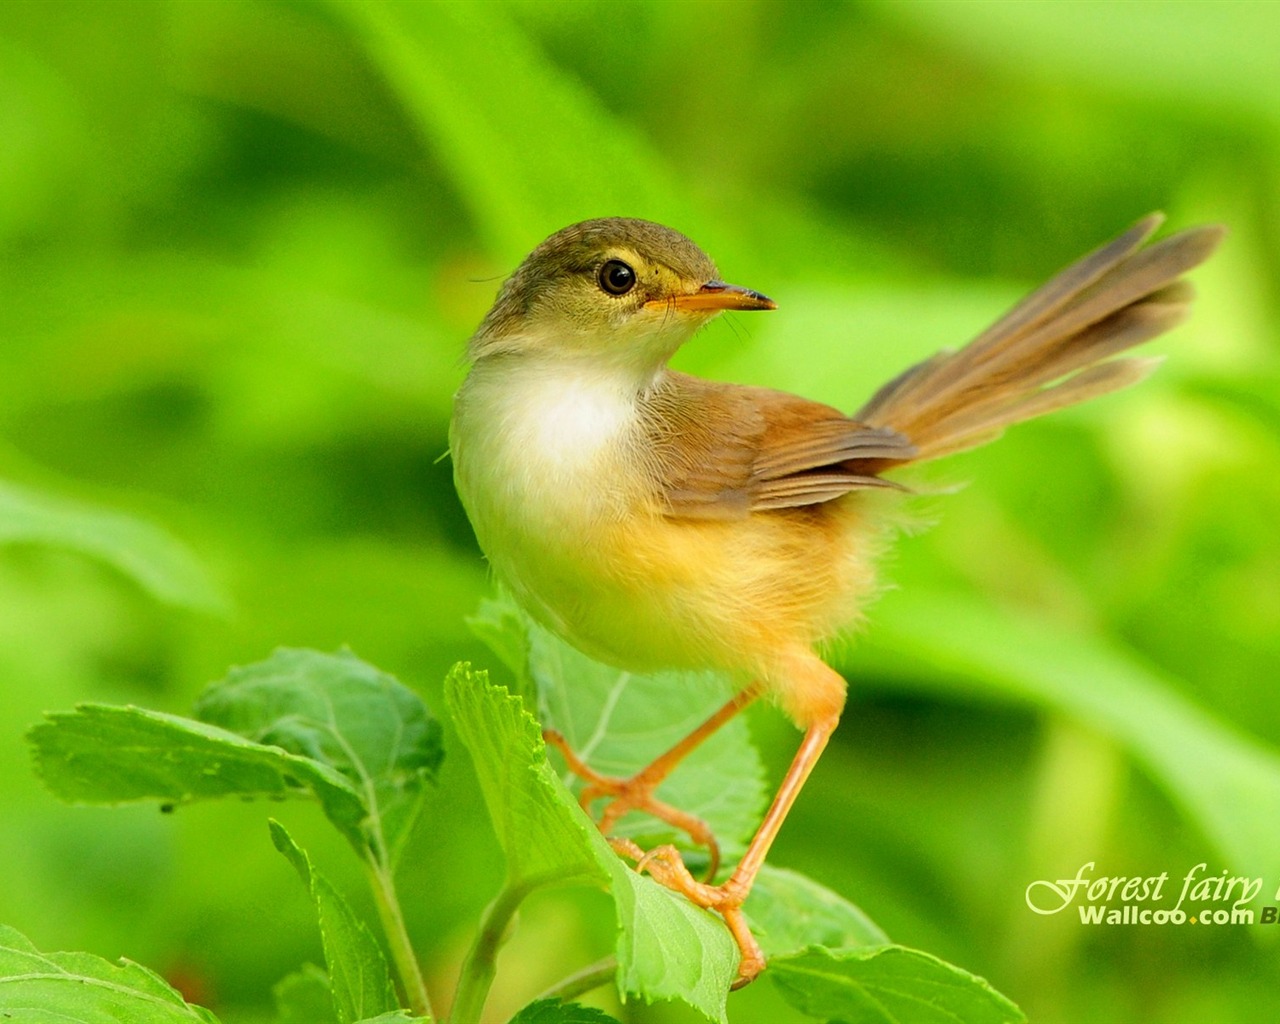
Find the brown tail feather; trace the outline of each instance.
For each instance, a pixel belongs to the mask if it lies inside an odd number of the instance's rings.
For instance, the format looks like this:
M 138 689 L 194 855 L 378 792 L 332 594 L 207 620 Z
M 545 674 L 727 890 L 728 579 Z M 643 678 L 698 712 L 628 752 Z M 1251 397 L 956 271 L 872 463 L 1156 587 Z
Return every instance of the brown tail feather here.
M 1189 229 L 1142 250 L 1141 246 L 1164 220 L 1161 214 L 1151 214 L 1121 236 L 1065 269 L 961 350 L 944 351 L 912 367 L 882 387 L 854 416 L 864 423 L 891 428 L 909 437 L 919 451 L 913 462 L 963 450 L 993 439 L 1007 426 L 1135 383 L 1152 370 L 1159 360 L 1111 357 L 1165 332 L 1185 318 L 1193 292 L 1181 276 L 1208 258 L 1226 232 L 1219 225 Z

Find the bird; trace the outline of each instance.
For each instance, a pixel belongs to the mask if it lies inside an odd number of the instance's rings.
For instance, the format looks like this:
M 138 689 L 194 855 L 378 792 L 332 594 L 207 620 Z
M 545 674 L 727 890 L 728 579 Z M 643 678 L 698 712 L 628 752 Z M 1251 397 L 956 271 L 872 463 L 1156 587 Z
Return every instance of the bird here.
M 1160 361 L 1124 353 L 1183 321 L 1193 295 L 1183 275 L 1210 256 L 1225 233 L 1217 224 L 1192 228 L 1146 245 L 1164 219 L 1156 212 L 1060 272 L 962 348 L 942 350 L 883 384 L 853 413 L 778 390 L 707 380 L 671 369 L 667 362 L 705 325 L 722 312 L 776 310 L 776 302 L 755 290 L 725 283 L 711 258 L 685 235 L 655 222 L 625 217 L 594 218 L 561 229 L 535 247 L 505 282 L 466 348 L 468 371 L 455 399 L 449 437 L 456 489 L 493 572 L 532 618 L 589 656 L 629 672 L 677 668 L 719 671 L 733 682 L 733 696 L 693 732 L 628 779 L 605 776 L 583 762 L 556 731 L 543 734 L 584 781 L 582 806 L 606 799 L 597 823 L 606 834 L 628 810 L 651 813 L 708 848 L 712 864 L 705 878 L 694 878 L 672 844 L 645 851 L 626 838 L 610 842 L 640 870 L 723 919 L 740 951 L 734 988 L 752 981 L 767 965 L 741 909 L 779 829 L 836 728 L 846 701 L 847 681 L 818 655 L 822 644 L 858 618 L 877 590 L 876 562 L 894 533 L 894 505 L 908 488 L 887 473 L 989 442 L 1008 426 L 1135 384 Z M 776 704 L 804 734 L 796 754 L 740 862 L 718 884 L 719 846 L 705 822 L 657 797 L 659 785 L 699 743 L 761 696 Z

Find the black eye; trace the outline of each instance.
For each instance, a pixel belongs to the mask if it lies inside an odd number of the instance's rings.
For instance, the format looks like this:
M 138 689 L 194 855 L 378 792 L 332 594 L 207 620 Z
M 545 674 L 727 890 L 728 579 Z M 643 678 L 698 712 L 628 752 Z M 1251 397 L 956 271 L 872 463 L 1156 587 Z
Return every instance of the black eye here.
M 636 285 L 636 274 L 632 267 L 620 260 L 612 259 L 604 263 L 599 272 L 598 279 L 601 288 L 609 294 L 620 296 L 628 292 Z

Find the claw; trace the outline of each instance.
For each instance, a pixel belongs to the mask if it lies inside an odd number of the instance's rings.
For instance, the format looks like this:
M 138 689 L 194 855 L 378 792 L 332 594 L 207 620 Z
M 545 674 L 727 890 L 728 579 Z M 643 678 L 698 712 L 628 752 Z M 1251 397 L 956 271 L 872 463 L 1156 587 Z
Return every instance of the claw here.
M 709 826 L 701 819 L 657 799 L 653 794 L 664 776 L 654 777 L 647 768 L 628 778 L 606 776 L 592 769 L 573 752 L 564 736 L 555 730 L 543 730 L 544 741 L 558 749 L 564 757 L 569 770 L 587 783 L 579 793 L 579 804 L 587 814 L 591 815 L 591 804 L 598 799 L 609 799 L 596 821 L 601 831 L 607 836 L 622 817 L 633 810 L 648 814 L 686 833 L 694 843 L 707 848 L 709 860 L 705 880 L 710 881 L 718 872 L 721 858 L 719 845 Z
M 637 865 L 644 860 L 646 855 L 644 850 L 631 839 L 623 837 L 608 837 L 607 841 L 611 848 L 620 856 L 637 862 Z
M 763 952 L 748 928 L 741 909 L 750 887 L 750 878 L 739 880 L 737 871 L 720 887 L 709 884 L 719 870 L 720 846 L 704 821 L 661 801 L 652 794 L 674 764 L 662 758 L 628 779 L 605 776 L 589 767 L 572 751 L 563 735 L 553 730 L 544 730 L 544 741 L 560 750 L 570 771 L 586 782 L 578 798 L 585 812 L 598 799 L 609 799 L 596 822 L 617 855 L 635 861 L 637 872 L 649 874 L 659 884 L 686 897 L 695 905 L 719 914 L 724 920 L 741 952 L 737 976 L 731 988 L 738 989 L 751 982 L 766 967 Z M 688 834 L 694 842 L 709 849 L 709 867 L 703 882 L 693 877 L 675 845 L 663 844 L 646 852 L 630 838 L 607 836 L 617 822 L 631 809 L 645 812 Z
M 751 933 L 741 909 L 747 893 L 731 879 L 721 886 L 713 886 L 697 881 L 687 869 L 674 846 L 664 845 L 653 849 L 638 859 L 636 870 L 647 873 L 660 884 L 684 896 L 697 906 L 716 912 L 723 918 L 741 952 L 737 976 L 731 987 L 736 990 L 750 983 L 764 970 L 766 962 L 763 952 Z
M 740 692 L 694 731 L 629 780 L 604 777 L 581 762 L 558 732 L 546 731 L 543 737 L 562 751 L 571 769 L 589 784 L 583 794 L 584 805 L 601 796 L 613 798 L 600 817 L 600 828 L 605 834 L 628 809 L 644 810 L 686 832 L 697 842 L 706 844 L 711 853 L 711 870 L 703 883 L 692 877 L 675 847 L 666 844 L 646 853 L 629 839 L 610 839 L 614 851 L 637 862 L 637 869 L 701 907 L 717 912 L 725 921 L 741 954 L 734 990 L 748 984 L 766 967 L 763 951 L 750 932 L 741 908 L 785 818 L 838 723 L 845 681 L 811 654 L 799 665 L 824 685 L 837 680 L 840 701 L 826 714 L 822 705 L 809 717 L 803 740 L 765 816 L 736 868 L 722 885 L 710 885 L 719 863 L 719 849 L 705 822 L 654 799 L 653 791 L 687 753 L 764 691 L 758 682 Z M 820 692 L 836 691 L 829 686 Z

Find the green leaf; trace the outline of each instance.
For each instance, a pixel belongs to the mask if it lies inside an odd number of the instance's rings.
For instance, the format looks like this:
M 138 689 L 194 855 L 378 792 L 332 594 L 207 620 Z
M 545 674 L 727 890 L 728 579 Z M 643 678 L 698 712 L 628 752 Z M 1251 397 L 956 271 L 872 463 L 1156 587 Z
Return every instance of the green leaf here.
M 364 42 L 372 65 L 380 70 L 409 115 L 429 141 L 482 232 L 497 249 L 513 260 L 528 250 L 530 240 L 587 215 L 621 211 L 665 221 L 686 222 L 679 214 L 682 190 L 641 138 L 611 118 L 596 98 L 547 59 L 513 23 L 499 5 L 445 2 L 426 5 L 410 3 L 360 3 L 335 6 Z
M 375 851 L 387 846 L 392 864 L 418 813 L 426 784 L 434 779 L 443 756 L 440 726 L 415 692 L 347 651 L 331 655 L 308 650 L 280 649 L 264 662 L 231 670 L 224 680 L 209 687 L 195 705 L 196 717 L 265 745 L 275 746 L 335 769 L 354 784 L 369 816 L 365 828 Z
M 293 865 L 315 900 L 335 1011 L 340 1024 L 350 1024 L 368 1017 L 389 1013 L 399 1008 L 386 959 L 379 944 L 336 889 L 312 867 L 308 857 L 278 822 L 271 820 L 269 826 L 274 845 Z
M 541 718 L 544 714 L 537 688 L 529 673 L 529 631 L 530 621 L 505 590 L 500 590 L 496 598 L 482 598 L 475 614 L 465 620 L 470 631 L 487 646 L 514 675 L 514 694 L 522 699 L 527 707 L 537 707 Z
M 601 1010 L 576 1003 L 566 1003 L 556 999 L 542 999 L 529 1004 L 523 1008 L 510 1020 L 508 1024 L 618 1024 L 615 1018 Z
M 866 653 L 888 671 L 921 660 L 935 670 L 911 676 L 908 686 L 1019 701 L 1069 715 L 1115 740 L 1146 769 L 1237 870 L 1255 873 L 1280 860 L 1280 755 L 1221 722 L 1177 692 L 1173 684 L 1133 655 L 1079 629 L 1061 633 L 1045 623 L 1016 617 L 965 598 L 916 590 L 895 592 L 877 605 Z
M 330 766 L 252 742 L 219 728 L 177 716 L 131 707 L 83 704 L 73 712 L 53 713 L 29 732 L 39 774 L 52 793 L 67 801 L 94 804 L 115 804 L 153 798 L 173 804 L 230 796 L 280 798 L 312 795 L 319 798 L 331 820 L 354 842 L 363 840 L 360 825 L 367 815 L 361 797 L 351 782 Z
M 717 917 L 692 905 L 687 900 L 630 869 L 603 841 L 596 847 L 598 856 L 609 868 L 620 930 L 617 949 L 619 991 L 638 994 L 647 1000 L 682 999 L 713 1020 L 724 1021 L 726 997 L 737 972 L 739 954 L 724 923 Z
M 0 482 L 0 543 L 35 543 L 71 550 L 106 563 L 128 576 L 157 600 L 175 606 L 223 614 L 230 608 L 228 598 L 212 583 L 191 551 L 157 526 L 123 514 L 40 493 L 6 482 Z
M 607 876 L 594 852 L 598 833 L 581 813 L 550 770 L 539 728 L 518 699 L 488 682 L 487 673 L 473 673 L 468 665 L 458 664 L 446 679 L 445 696 L 453 724 L 471 755 L 497 836 L 506 858 L 509 886 L 520 887 L 543 883 L 606 882 Z
M 454 725 L 471 754 L 488 808 L 508 863 L 507 890 L 523 894 L 542 884 L 611 884 L 618 915 L 619 988 L 651 1000 L 680 998 L 712 1019 L 723 1021 L 726 995 L 737 968 L 737 952 L 722 921 L 627 867 L 614 853 L 550 768 L 537 722 L 525 711 L 521 701 L 462 663 L 446 679 L 445 694 Z
M 204 722 L 137 708 L 87 704 L 70 713 L 55 713 L 29 732 L 40 776 L 54 793 L 67 801 L 103 804 L 155 799 L 174 804 L 227 796 L 280 798 L 311 795 L 362 857 L 371 849 L 380 860 L 393 859 L 417 811 L 426 782 L 433 777 L 442 757 L 439 725 L 412 691 L 348 653 L 326 655 L 311 651 L 281 650 L 265 662 L 232 671 L 223 682 L 212 684 L 196 706 Z
M 328 976 L 323 970 L 312 964 L 304 964 L 300 969 L 286 976 L 273 987 L 273 994 L 277 1015 L 277 1024 L 338 1024 L 333 993 Z
M 510 666 L 514 651 L 524 651 L 524 663 L 516 672 L 535 681 L 543 723 L 561 732 L 577 755 L 601 773 L 625 777 L 639 770 L 696 728 L 733 693 L 728 682 L 715 674 L 684 672 L 632 674 L 593 661 L 528 618 L 507 596 L 482 605 L 478 635 Z M 758 825 L 766 800 L 762 764 L 751 740 L 745 718 L 738 715 L 693 751 L 658 790 L 663 800 L 706 821 L 727 852 L 743 846 Z M 645 848 L 668 842 L 688 848 L 689 837 L 650 817 L 633 812 L 620 821 L 612 834 L 633 838 Z M 580 789 L 580 782 L 566 772 L 565 783 Z
M 831 951 L 819 947 L 797 955 L 772 959 L 767 974 L 790 1004 L 812 1017 L 849 1024 L 1012 1024 L 1026 1020 L 1020 1009 L 982 979 L 920 951 L 893 945 L 862 949 Z
M 888 945 L 889 938 L 860 908 L 803 875 L 766 864 L 757 877 L 744 908 L 753 932 L 767 957 L 796 952 L 814 945 L 832 948 Z
M 208 1010 L 186 1003 L 178 992 L 157 975 L 138 964 L 123 960 L 115 964 L 88 953 L 41 953 L 20 932 L 0 924 L 0 1019 L 20 1021 L 25 1024 L 118 1024 L 122 1021 L 139 1024 L 217 1024 L 217 1018 Z

